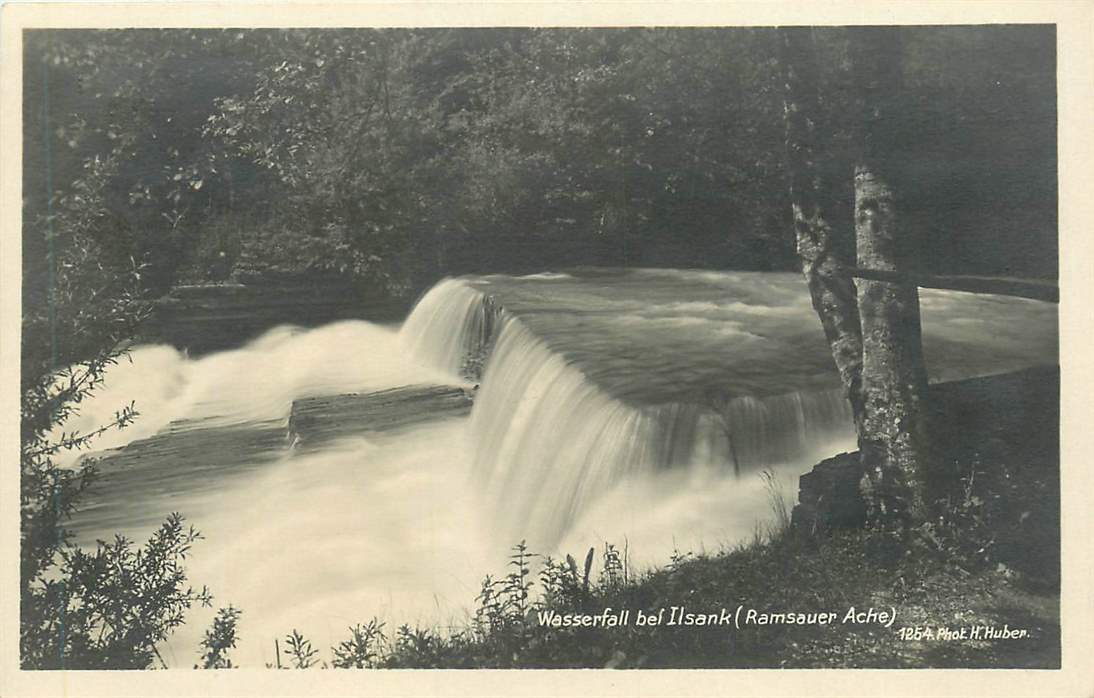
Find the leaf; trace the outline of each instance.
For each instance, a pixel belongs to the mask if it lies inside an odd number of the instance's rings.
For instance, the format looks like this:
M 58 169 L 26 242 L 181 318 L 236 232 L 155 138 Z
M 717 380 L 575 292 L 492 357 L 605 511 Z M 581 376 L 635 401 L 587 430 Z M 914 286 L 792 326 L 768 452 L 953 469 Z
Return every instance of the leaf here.
M 584 562 L 584 573 L 583 584 L 586 590 L 588 589 L 591 570 L 595 552 L 595 548 L 590 547 Z

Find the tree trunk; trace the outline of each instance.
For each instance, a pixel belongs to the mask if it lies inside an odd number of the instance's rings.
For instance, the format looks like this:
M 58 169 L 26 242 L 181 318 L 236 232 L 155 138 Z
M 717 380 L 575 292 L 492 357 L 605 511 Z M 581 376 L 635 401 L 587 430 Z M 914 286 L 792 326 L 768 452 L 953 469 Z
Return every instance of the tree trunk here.
M 784 115 L 787 169 L 797 249 L 814 307 L 820 319 L 847 397 L 850 403 L 860 444 L 863 436 L 864 404 L 861 383 L 863 348 L 854 280 L 839 271 L 853 265 L 850 230 L 840 236 L 833 229 L 832 217 L 837 204 L 830 184 L 836 175 L 828 159 L 822 159 L 823 146 L 819 142 L 822 122 L 818 91 L 817 59 L 812 28 L 780 28 L 778 35 L 780 62 L 784 86 Z
M 926 515 L 930 501 L 929 482 L 930 445 L 926 429 L 924 403 L 927 393 L 927 378 L 922 352 L 918 291 L 914 284 L 861 278 L 857 283 L 863 347 L 862 380 L 864 419 L 860 447 L 866 474 L 863 487 L 872 519 L 885 525 L 905 525 Z M 893 28 L 851 29 L 853 75 L 861 109 L 854 177 L 854 215 L 859 268 L 889 272 L 909 271 L 911 255 L 908 232 L 902 229 L 894 180 L 899 159 L 895 151 L 901 141 L 898 127 L 901 62 L 900 30 Z

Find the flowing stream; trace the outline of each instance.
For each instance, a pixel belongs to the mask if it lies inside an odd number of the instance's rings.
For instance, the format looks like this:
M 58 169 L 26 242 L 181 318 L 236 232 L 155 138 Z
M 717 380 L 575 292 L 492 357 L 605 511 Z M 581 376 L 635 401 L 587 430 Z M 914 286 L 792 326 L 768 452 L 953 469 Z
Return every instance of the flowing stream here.
M 446 626 L 465 622 L 483 574 L 503 572 L 509 546 L 524 539 L 535 552 L 579 556 L 607 541 L 625 548 L 635 569 L 665 562 L 673 551 L 715 551 L 748 538 L 772 516 L 764 470 L 792 503 L 797 477 L 823 458 L 854 447 L 849 414 L 804 284 L 797 274 L 589 269 L 569 273 L 447 279 L 427 292 L 400 328 L 350 320 L 313 329 L 280 327 L 241 348 L 194 359 L 166 346 L 139 346 L 65 429 L 88 429 L 133 399 L 141 416 L 130 429 L 103 437 L 103 477 L 71 524 L 83 546 L 122 533 L 140 542 L 172 511 L 179 511 L 204 534 L 187 566 L 192 581 L 210 587 L 218 604 L 243 608 L 237 663 L 252 667 L 274 662 L 274 638 L 299 629 L 323 650 L 348 637 L 347 627 L 378 615 L 393 625 Z M 948 380 L 1058 362 L 1056 306 L 1019 299 L 925 290 L 922 299 L 925 351 L 932 380 Z M 306 399 L 423 385 L 460 388 L 474 399 L 469 415 L 447 412 L 402 428 L 366 429 L 335 409 L 322 418 L 340 423 L 336 438 L 306 449 L 288 433 L 294 404 Z M 213 611 L 202 608 L 160 650 L 172 666 L 191 666 Z

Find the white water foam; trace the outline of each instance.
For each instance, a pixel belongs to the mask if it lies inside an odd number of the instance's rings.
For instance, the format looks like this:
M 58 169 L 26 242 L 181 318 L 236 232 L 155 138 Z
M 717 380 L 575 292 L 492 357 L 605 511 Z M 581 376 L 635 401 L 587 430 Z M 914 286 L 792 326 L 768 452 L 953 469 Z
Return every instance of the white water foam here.
M 320 395 L 375 390 L 417 383 L 457 383 L 449 373 L 406 359 L 394 330 L 361 321 L 345 321 L 307 330 L 290 326 L 276 327 L 241 348 L 193 359 L 167 346 L 138 346 L 107 372 L 103 384 L 59 430 L 87 432 L 109 421 L 113 414 L 132 400 L 140 416 L 131 427 L 106 433 L 95 441 L 95 449 L 113 448 L 156 433 L 175 420 L 203 420 L 210 424 L 240 424 L 286 418 L 293 400 Z M 59 461 L 69 466 L 82 454 L 68 451 Z

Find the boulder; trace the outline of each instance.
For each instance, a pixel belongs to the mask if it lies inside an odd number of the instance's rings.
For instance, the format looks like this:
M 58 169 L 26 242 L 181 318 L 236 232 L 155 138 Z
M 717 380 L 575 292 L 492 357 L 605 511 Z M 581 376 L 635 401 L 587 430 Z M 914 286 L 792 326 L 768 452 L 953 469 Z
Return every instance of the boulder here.
M 864 471 L 857 452 L 839 454 L 820 462 L 809 472 L 801 476 L 799 482 L 799 502 L 794 508 L 792 515 L 792 524 L 795 529 L 808 533 L 815 533 L 834 528 L 849 528 L 860 527 L 865 523 L 866 505 L 859 488 Z

